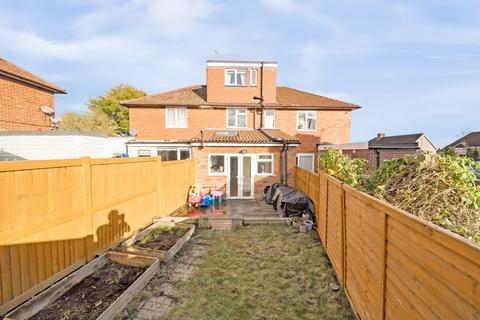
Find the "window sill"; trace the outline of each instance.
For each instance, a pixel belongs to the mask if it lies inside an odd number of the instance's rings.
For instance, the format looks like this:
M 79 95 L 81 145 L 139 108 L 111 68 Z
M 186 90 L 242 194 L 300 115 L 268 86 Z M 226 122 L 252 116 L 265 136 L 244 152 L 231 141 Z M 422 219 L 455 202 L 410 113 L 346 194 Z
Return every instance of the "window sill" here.
M 208 176 L 226 177 L 228 175 L 225 173 L 210 173 L 209 171 Z
M 305 129 L 303 130 L 298 129 L 295 131 L 300 132 L 316 132 L 317 130 L 316 129 L 310 130 Z
M 233 87 L 231 88 L 236 87 L 247 87 L 247 85 L 237 85 L 225 84 L 225 87 Z
M 272 173 L 257 173 L 256 176 L 268 177 L 269 176 L 276 176 Z
M 167 126 L 164 128 L 169 129 L 187 129 L 188 127 L 187 126 L 183 127 L 171 127 Z

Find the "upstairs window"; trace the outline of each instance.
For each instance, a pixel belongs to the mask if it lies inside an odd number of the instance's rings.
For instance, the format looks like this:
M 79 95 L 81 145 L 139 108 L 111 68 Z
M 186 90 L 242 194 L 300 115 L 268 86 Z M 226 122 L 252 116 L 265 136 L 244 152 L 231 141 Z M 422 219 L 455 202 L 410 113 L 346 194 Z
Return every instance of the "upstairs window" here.
M 257 86 L 257 76 L 258 74 L 256 69 L 251 69 L 250 72 L 250 86 Z
M 317 113 L 316 111 L 298 111 L 297 114 L 297 131 L 316 131 Z
M 225 85 L 230 86 L 245 86 L 246 84 L 246 70 L 228 69 L 229 70 L 225 70 Z
M 247 126 L 247 110 L 245 109 L 227 109 L 227 128 L 246 128 Z
M 166 128 L 187 128 L 187 112 L 185 107 L 168 107 L 170 108 L 166 108 Z
M 266 109 L 264 112 L 264 128 L 268 129 L 272 129 L 275 128 L 275 110 L 271 109 Z

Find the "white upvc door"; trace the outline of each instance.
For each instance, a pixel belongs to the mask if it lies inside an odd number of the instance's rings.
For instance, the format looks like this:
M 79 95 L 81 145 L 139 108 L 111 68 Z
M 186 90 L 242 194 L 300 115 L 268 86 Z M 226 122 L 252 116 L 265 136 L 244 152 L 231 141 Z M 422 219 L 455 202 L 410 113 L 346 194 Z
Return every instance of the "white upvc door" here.
M 226 159 L 228 164 L 227 181 L 227 197 L 230 199 L 249 199 L 254 198 L 254 176 L 253 172 L 254 164 L 254 157 L 249 154 L 242 154 L 236 155 L 226 155 Z

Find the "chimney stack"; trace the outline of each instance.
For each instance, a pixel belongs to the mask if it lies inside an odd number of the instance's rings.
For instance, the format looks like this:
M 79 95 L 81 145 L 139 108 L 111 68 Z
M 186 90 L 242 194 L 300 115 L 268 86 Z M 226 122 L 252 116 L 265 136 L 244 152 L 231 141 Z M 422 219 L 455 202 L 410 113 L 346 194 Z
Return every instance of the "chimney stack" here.
M 380 139 L 385 137 L 385 133 L 378 133 L 377 135 L 377 139 Z

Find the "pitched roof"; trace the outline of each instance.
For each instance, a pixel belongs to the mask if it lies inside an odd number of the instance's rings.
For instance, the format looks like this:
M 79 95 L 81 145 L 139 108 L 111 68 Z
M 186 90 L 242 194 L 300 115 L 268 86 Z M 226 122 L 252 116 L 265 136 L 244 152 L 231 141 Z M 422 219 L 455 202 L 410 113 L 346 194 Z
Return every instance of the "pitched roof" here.
M 62 88 L 39 77 L 0 57 L 0 75 L 1 75 L 18 80 L 24 82 L 36 85 L 55 93 L 66 93 L 66 91 Z
M 143 106 L 158 106 L 175 105 L 190 106 L 213 105 L 224 106 L 226 105 L 259 106 L 255 103 L 233 103 L 228 102 L 222 103 L 207 103 L 207 85 L 195 85 L 174 90 L 142 97 L 121 102 L 121 104 L 128 107 Z M 278 107 L 293 107 L 331 109 L 354 109 L 361 108 L 357 105 L 346 102 L 295 89 L 288 87 L 281 86 L 276 88 L 277 103 L 269 104 L 265 104 L 265 106 Z
M 417 142 L 424 134 L 422 133 L 415 133 L 417 134 L 412 134 L 392 136 L 386 136 L 379 138 L 375 138 L 369 141 L 369 147 L 378 148 L 418 148 L 419 146 Z
M 478 132 L 472 132 L 457 140 L 446 146 L 445 148 L 453 148 L 458 144 L 462 142 L 464 143 L 466 147 L 480 147 L 480 131 Z
M 280 86 L 282 87 L 277 87 L 276 94 L 277 101 L 279 105 L 286 107 L 288 106 L 293 107 L 319 107 L 336 109 L 337 108 L 357 109 L 359 106 L 354 104 L 326 97 L 312 93 L 288 87 Z
M 300 141 L 278 130 L 275 136 L 266 133 L 262 130 L 244 130 L 222 129 L 208 129 L 203 131 L 203 135 L 202 133 L 194 137 L 190 140 L 191 142 L 226 143 L 279 143 L 279 140 L 274 138 L 282 136 L 286 143 L 298 143 Z

